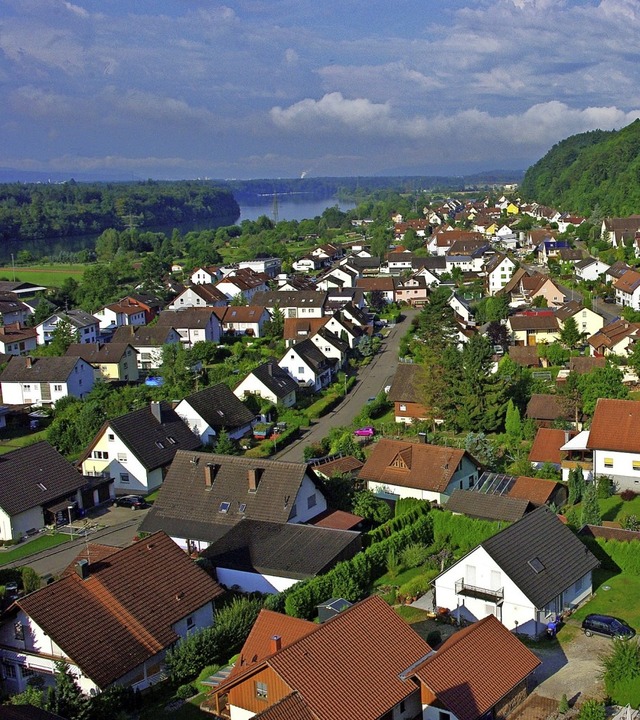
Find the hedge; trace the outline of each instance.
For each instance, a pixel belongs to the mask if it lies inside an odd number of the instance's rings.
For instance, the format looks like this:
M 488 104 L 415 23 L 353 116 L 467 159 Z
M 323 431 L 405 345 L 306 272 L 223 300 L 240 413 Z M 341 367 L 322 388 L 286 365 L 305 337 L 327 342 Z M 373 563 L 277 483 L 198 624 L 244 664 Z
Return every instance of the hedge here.
M 316 606 L 331 597 L 342 597 L 351 601 L 356 601 L 366 596 L 374 580 L 385 572 L 388 552 L 392 550 L 398 553 L 405 547 L 412 543 L 432 544 L 433 538 L 433 521 L 430 513 L 420 515 L 413 523 L 396 532 L 385 539 L 374 543 L 350 560 L 339 563 L 329 572 L 293 586 L 285 595 L 285 610 L 288 615 L 310 619 L 316 616 Z
M 322 397 L 306 409 L 306 414 L 310 420 L 321 417 L 332 410 L 343 401 L 345 395 L 332 393 Z
M 432 511 L 434 538 L 434 542 L 437 547 L 447 547 L 458 556 L 464 555 L 488 539 L 507 527 L 510 523 L 488 521 L 470 518 L 463 515 L 455 515 L 449 511 Z
M 616 571 L 622 571 L 635 576 L 640 576 L 640 541 L 634 540 L 630 542 L 597 538 L 595 548 L 593 541 L 586 543 L 600 561 L 603 567 Z
M 428 502 L 422 501 L 417 501 L 417 504 L 402 514 L 398 515 L 396 507 L 396 516 L 382 525 L 368 532 L 365 538 L 365 544 L 368 545 L 378 542 L 390 536 L 394 533 L 416 522 L 421 517 L 429 513 L 431 508 Z

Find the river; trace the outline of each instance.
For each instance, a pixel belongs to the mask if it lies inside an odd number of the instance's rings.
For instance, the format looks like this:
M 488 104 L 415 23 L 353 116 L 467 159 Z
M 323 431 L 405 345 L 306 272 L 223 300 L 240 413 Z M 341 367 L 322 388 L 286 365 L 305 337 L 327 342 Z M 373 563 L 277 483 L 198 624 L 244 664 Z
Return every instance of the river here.
M 311 219 L 322 214 L 326 208 L 336 206 L 345 212 L 355 207 L 355 203 L 345 202 L 340 202 L 334 197 L 319 199 L 315 198 L 311 199 L 296 195 L 278 195 L 277 202 L 277 220 L 300 221 L 306 219 Z M 239 202 L 241 213 L 238 224 L 245 220 L 255 220 L 259 217 L 265 215 L 273 220 L 275 211 L 273 197 L 264 196 L 264 202 L 251 204 Z

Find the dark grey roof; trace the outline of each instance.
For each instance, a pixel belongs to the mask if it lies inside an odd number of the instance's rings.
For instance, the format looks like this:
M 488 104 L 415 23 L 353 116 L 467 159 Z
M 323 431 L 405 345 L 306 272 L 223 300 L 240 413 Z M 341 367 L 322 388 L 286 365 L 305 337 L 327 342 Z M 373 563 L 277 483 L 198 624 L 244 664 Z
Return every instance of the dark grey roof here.
M 192 394 L 184 399 L 191 407 L 210 427 L 229 430 L 236 429 L 249 424 L 255 420 L 255 416 L 234 394 L 226 384 L 222 383 Z
M 427 257 L 414 256 L 412 260 L 412 268 L 417 270 L 424 267 L 430 270 L 446 270 L 446 258 L 443 256 L 425 256 Z
M 243 520 L 232 528 L 220 539 L 209 546 L 202 554 L 217 567 L 275 575 L 298 579 L 308 578 L 329 570 L 339 561 L 351 558 L 361 549 L 360 532 L 336 530 L 292 523 L 278 523 L 250 520 Z
M 66 319 L 70 324 L 77 328 L 81 328 L 93 325 L 97 325 L 99 321 L 97 318 L 81 309 L 72 309 L 65 312 L 59 312 L 55 314 L 62 319 Z
M 258 292 L 254 295 L 252 300 L 253 304 L 270 308 L 277 307 L 323 307 L 326 301 L 327 296 L 326 292 L 312 291 L 307 290 L 305 291 L 268 291 Z
M 129 347 L 135 354 L 135 350 L 130 343 L 115 342 L 103 343 L 74 343 L 70 345 L 66 352 L 66 356 L 73 357 L 79 357 L 91 364 L 108 363 L 119 363 L 126 354 Z
M 169 324 L 165 325 L 122 326 L 116 329 L 112 337 L 111 342 L 126 342 L 130 343 L 134 346 L 160 346 L 166 343 L 172 331 L 177 333 L 177 330 Z
M 29 446 L 12 451 L 0 457 L 0 507 L 8 514 L 12 516 L 32 508 L 44 505 L 54 500 L 71 495 L 86 484 L 86 480 L 59 452 L 44 440 Z
M 331 344 L 342 353 L 347 353 L 349 349 L 349 345 L 346 341 L 342 340 L 339 336 L 324 327 L 318 329 L 316 334 Z
M 32 705 L 3 705 L 2 708 L 3 715 L 2 716 L 3 720 L 66 720 L 61 716 L 51 712 Z
M 276 360 L 273 358 L 253 370 L 252 374 L 278 398 L 284 398 L 289 394 L 297 390 L 299 386 L 294 379 L 282 368 L 278 365 Z
M 21 356 L 13 356 L 0 377 L 1 382 L 65 382 L 78 362 L 85 362 L 79 357 L 49 357 L 29 358 Z
M 298 355 L 316 374 L 321 373 L 330 367 L 331 362 L 310 339 L 306 339 L 292 346 L 287 352 L 295 351 Z
M 128 447 L 148 471 L 169 464 L 178 450 L 194 450 L 200 447 L 200 441 L 166 401 L 159 403 L 161 422 L 155 417 L 150 406 L 132 412 L 111 420 L 107 424 Z
M 147 532 L 163 529 L 173 536 L 207 541 L 220 536 L 220 527 L 228 528 L 244 518 L 283 523 L 287 523 L 305 474 L 317 483 L 315 475 L 305 464 L 204 453 L 181 451 L 177 452 L 154 504 L 143 523 L 142 529 Z M 249 492 L 249 472 L 257 469 L 259 476 L 256 492 Z M 213 475 L 211 487 L 207 486 L 205 480 L 207 472 Z M 220 512 L 221 503 L 230 503 L 227 512 Z
M 482 547 L 535 606 L 541 609 L 574 583 L 599 565 L 598 560 L 567 526 L 562 523 L 554 513 L 545 506 L 541 506 L 520 520 L 483 543 Z M 537 573 L 533 566 L 539 567 L 543 567 Z
M 215 317 L 212 307 L 192 307 L 176 310 L 164 310 L 158 315 L 157 324 L 161 326 L 170 326 L 176 328 L 205 328 L 209 322 L 212 315 Z M 215 320 L 219 323 L 217 316 Z
M 528 500 L 491 495 L 465 490 L 455 489 L 446 504 L 446 509 L 456 513 L 464 514 L 470 517 L 492 520 L 503 520 L 509 522 L 514 522 L 521 519 L 526 513 L 534 507 Z

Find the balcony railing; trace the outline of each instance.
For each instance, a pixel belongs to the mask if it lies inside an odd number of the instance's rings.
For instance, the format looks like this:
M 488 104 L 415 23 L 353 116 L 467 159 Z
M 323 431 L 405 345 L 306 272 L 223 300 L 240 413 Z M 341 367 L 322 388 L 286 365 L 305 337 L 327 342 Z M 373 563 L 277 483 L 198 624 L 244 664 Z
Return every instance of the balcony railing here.
M 496 590 L 471 585 L 465 582 L 463 578 L 455 582 L 455 590 L 456 594 L 485 600 L 490 602 L 501 603 L 504 599 L 504 587 Z
M 593 470 L 593 460 L 585 460 L 581 461 L 575 460 L 561 460 L 561 467 L 567 469 L 571 470 L 575 469 L 579 467 L 584 470 Z

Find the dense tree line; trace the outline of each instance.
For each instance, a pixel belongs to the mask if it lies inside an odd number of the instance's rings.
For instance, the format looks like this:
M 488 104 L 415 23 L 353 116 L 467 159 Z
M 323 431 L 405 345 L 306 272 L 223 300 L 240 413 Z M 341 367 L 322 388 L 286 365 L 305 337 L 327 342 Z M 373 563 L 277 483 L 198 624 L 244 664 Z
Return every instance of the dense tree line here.
M 630 125 L 618 131 L 593 131 L 572 136 L 555 145 L 545 156 L 527 170 L 520 189 L 524 198 L 564 210 L 577 212 L 590 216 L 596 206 L 604 215 L 626 216 L 640 211 L 640 121 L 636 120 Z
M 61 184 L 12 184 L 0 185 L 0 240 L 36 241 L 52 238 L 99 233 L 108 228 L 147 227 L 176 224 L 187 221 L 214 220 L 228 224 L 236 221 L 240 213 L 239 207 L 230 190 L 201 182 L 163 182 L 149 181 L 138 183 L 77 183 L 73 181 Z

